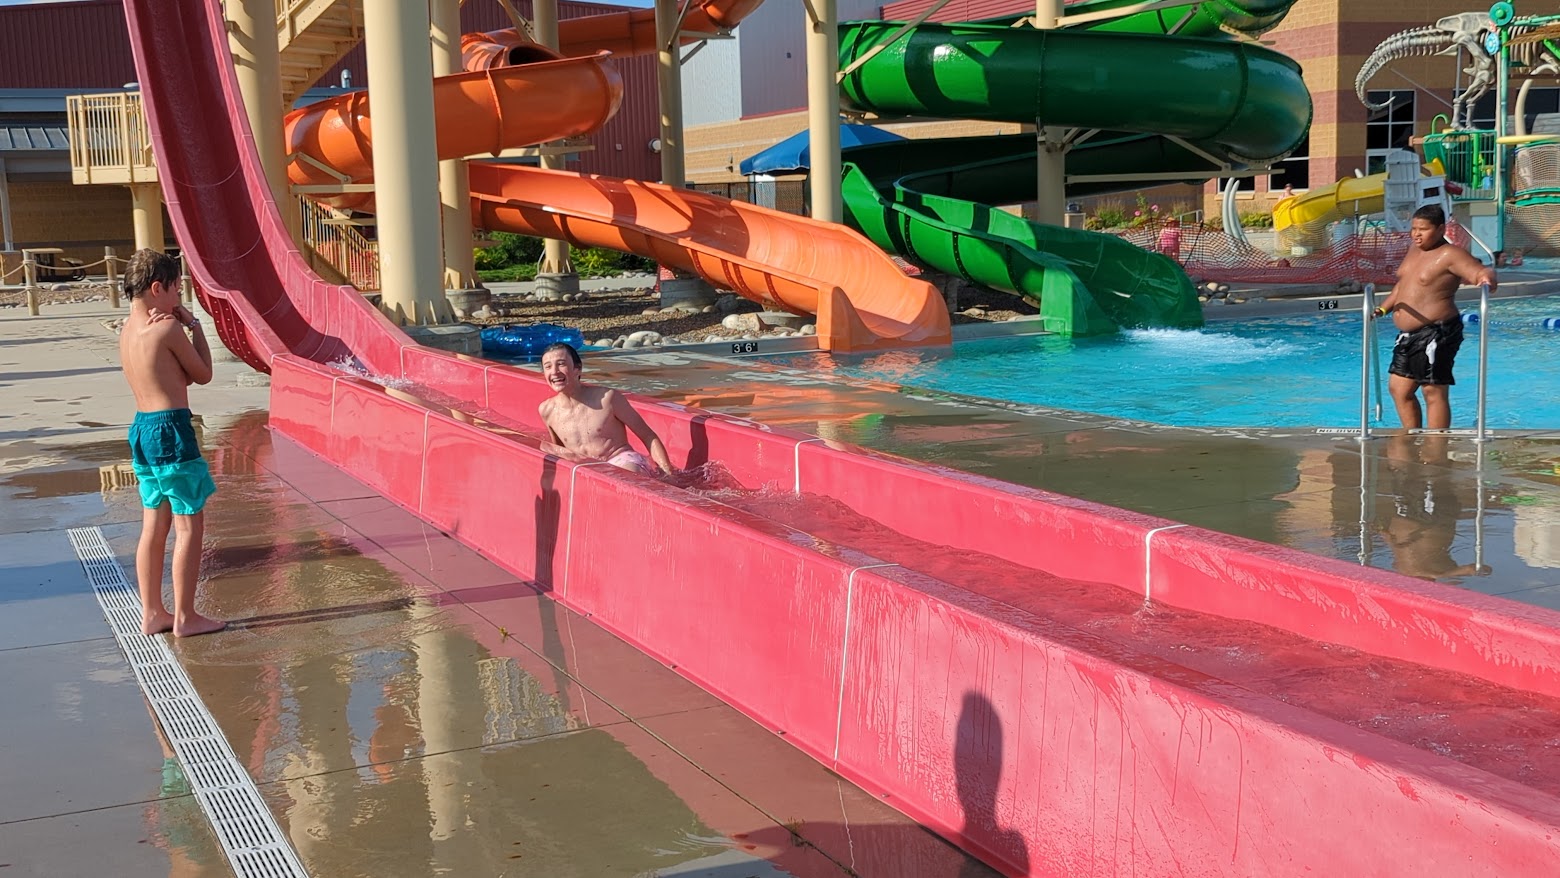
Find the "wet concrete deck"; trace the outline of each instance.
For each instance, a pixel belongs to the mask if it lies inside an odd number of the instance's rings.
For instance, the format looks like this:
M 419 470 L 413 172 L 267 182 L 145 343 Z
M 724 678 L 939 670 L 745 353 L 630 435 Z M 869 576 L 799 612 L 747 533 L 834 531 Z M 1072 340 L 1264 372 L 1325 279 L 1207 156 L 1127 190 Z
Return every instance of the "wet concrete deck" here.
M 1363 445 L 1355 438 L 1302 431 L 1175 429 L 864 381 L 833 372 L 827 355 L 817 355 L 815 369 L 780 368 L 757 358 L 731 359 L 684 352 L 664 351 L 590 358 L 585 377 L 666 400 L 703 407 L 940 465 L 1151 514 L 1211 529 L 1436 580 L 1547 607 L 1560 608 L 1560 434 L 1507 432 L 1482 446 L 1465 438 L 1404 434 L 1394 429 Z
M 678 876 L 686 878 L 769 878 L 773 876 L 983 876 L 993 874 L 891 808 L 841 780 L 705 692 L 266 429 L 266 387 L 234 362 L 193 395 L 220 493 L 208 508 L 202 610 L 235 623 L 226 633 L 174 643 L 175 654 L 312 875 Z M 64 532 L 71 527 L 100 526 L 130 576 L 141 513 L 133 482 L 125 477 L 123 431 L 133 412 L 115 366 L 105 307 L 70 306 L 30 320 L 17 312 L 0 316 L 0 699 L 0 790 L 0 871 L 22 875 L 230 875 L 222 853 L 104 620 Z

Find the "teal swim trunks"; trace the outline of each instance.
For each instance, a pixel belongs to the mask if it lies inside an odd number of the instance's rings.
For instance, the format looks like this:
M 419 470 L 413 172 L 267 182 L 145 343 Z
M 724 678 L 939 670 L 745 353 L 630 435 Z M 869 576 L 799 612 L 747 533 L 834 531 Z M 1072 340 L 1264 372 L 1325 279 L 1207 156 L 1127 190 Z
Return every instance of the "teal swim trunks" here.
M 158 508 L 166 501 L 175 515 L 192 515 L 201 511 L 207 500 L 216 490 L 207 464 L 201 455 L 189 408 L 154 412 L 138 412 L 129 430 L 128 439 L 132 454 L 132 467 L 137 477 L 143 506 L 150 509 Z

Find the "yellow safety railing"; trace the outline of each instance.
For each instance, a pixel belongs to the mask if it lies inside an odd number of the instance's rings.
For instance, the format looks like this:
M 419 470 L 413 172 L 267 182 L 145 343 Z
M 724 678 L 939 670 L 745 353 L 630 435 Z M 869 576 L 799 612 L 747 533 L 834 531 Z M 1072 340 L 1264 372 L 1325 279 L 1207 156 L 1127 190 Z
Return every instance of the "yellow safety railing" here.
M 380 289 L 380 263 L 377 242 L 368 240 L 355 227 L 347 216 L 336 210 L 305 197 L 299 196 L 302 239 L 315 253 L 333 266 L 352 284 L 361 290 L 376 291 Z
M 73 181 L 78 184 L 105 183 L 109 184 L 156 183 L 158 178 L 149 131 L 140 94 L 133 92 L 67 96 L 68 124 Z

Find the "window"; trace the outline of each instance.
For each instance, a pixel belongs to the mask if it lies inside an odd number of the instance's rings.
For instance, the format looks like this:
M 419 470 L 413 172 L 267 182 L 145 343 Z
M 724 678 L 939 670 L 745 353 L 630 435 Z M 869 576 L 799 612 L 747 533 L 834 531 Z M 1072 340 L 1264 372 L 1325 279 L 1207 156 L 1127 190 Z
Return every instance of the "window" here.
M 1309 135 L 1295 148 L 1287 159 L 1273 166 L 1273 170 L 1269 178 L 1269 191 L 1276 192 L 1282 191 L 1286 185 L 1297 191 L 1309 189 Z
M 1530 133 L 1549 133 L 1560 131 L 1560 88 L 1548 87 L 1531 87 L 1524 103 L 1524 114 L 1526 118 L 1526 130 Z M 1493 89 L 1474 102 L 1469 114 L 1469 123 L 1474 129 L 1495 130 L 1495 108 L 1496 96 Z M 1518 93 L 1514 88 L 1509 98 L 1513 116 L 1516 108 Z M 1514 127 L 1507 133 L 1516 133 Z
M 1237 193 L 1254 193 L 1256 190 L 1255 179 L 1254 175 L 1236 178 L 1236 189 Z M 1221 194 L 1229 183 L 1229 178 L 1220 178 L 1218 181 L 1218 190 Z
M 1400 90 L 1374 90 L 1367 93 L 1368 101 L 1373 104 L 1387 104 L 1385 108 L 1371 113 L 1366 125 L 1366 174 L 1385 172 L 1385 156 L 1395 149 L 1411 149 L 1411 142 L 1414 132 L 1415 108 L 1415 92 L 1410 89 Z

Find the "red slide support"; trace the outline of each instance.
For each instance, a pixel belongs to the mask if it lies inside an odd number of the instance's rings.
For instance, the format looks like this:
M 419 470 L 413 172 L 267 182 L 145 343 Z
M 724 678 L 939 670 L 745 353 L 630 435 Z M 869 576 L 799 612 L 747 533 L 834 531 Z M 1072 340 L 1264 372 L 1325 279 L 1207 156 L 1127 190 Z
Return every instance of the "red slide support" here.
M 959 559 L 982 554 L 1023 569 L 1015 579 L 953 582 L 957 569 L 939 577 L 704 496 L 598 464 L 572 464 L 540 452 L 534 408 L 549 391 L 531 372 L 415 347 L 352 290 L 322 284 L 296 257 L 270 201 L 245 127 L 216 0 L 126 0 L 167 202 L 203 298 L 229 346 L 272 372 L 272 427 L 712 691 L 801 749 L 1011 875 L 1552 875 L 1560 873 L 1560 798 L 1546 747 L 1555 727 L 1514 724 L 1464 762 L 1258 689 L 1250 677 L 1201 671 L 1167 644 L 1130 645 L 1057 616 L 1041 584 L 1063 578 L 1152 608 L 1132 622 L 1151 629 L 1188 610 L 1362 652 L 1367 663 L 1409 663 L 1410 675 L 1459 675 L 1443 709 L 1480 712 L 1482 697 L 1520 701 L 1542 718 L 1560 696 L 1560 615 L 1075 500 L 915 464 L 729 417 L 637 401 L 681 466 L 717 460 L 743 484 L 835 503 Z M 350 355 L 375 376 L 413 381 L 416 392 L 392 389 L 327 364 Z M 1502 748 L 1528 746 L 1537 767 L 1499 763 Z

